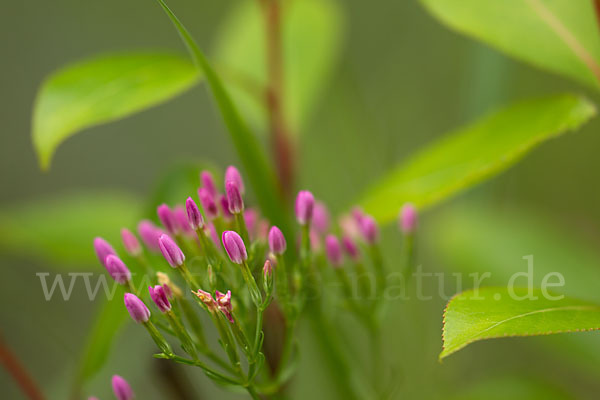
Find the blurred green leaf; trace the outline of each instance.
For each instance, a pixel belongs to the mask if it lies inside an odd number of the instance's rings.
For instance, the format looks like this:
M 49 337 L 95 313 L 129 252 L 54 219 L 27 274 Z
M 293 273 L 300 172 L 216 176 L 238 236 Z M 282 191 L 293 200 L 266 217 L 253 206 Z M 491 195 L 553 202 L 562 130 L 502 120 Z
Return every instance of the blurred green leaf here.
M 487 287 L 463 292 L 452 298 L 444 311 L 443 350 L 440 355 L 440 360 L 474 342 L 485 339 L 519 336 L 545 335 L 558 333 L 594 330 L 600 329 L 600 305 L 565 297 L 560 299 L 546 298 L 546 292 L 540 289 L 514 288 L 514 293 L 508 288 Z M 523 299 L 530 293 L 532 298 Z
M 119 119 L 165 101 L 188 89 L 198 81 L 198 72 L 186 58 L 178 55 L 165 53 L 126 53 L 128 54 L 107 55 L 78 62 L 56 72 L 46 79 L 37 96 L 33 117 L 33 141 L 42 169 L 48 168 L 54 151 L 65 139 L 86 128 Z
M 552 0 L 464 0 L 460 1 L 448 0 L 421 0 L 428 10 L 445 24 L 458 31 L 481 40 L 508 54 L 537 66 L 566 76 L 594 88 L 600 87 L 600 34 L 592 1 Z
M 343 30 L 343 18 L 342 11 L 335 0 L 303 0 L 290 2 L 281 2 L 281 16 L 284 81 L 283 85 L 286 96 L 284 104 L 284 114 L 287 118 L 293 133 L 299 133 L 303 124 L 308 118 L 320 95 L 326 87 L 339 55 Z M 224 74 L 228 89 L 237 106 L 250 123 L 265 130 L 267 118 L 265 91 L 268 82 L 266 44 L 265 13 L 259 1 L 244 1 L 235 5 L 217 35 L 215 50 L 215 64 Z
M 288 218 L 283 210 L 279 187 L 277 183 L 274 171 L 261 144 L 242 118 L 220 79 L 190 34 L 163 0 L 157 0 L 174 25 L 188 49 L 194 61 L 204 74 L 226 125 L 243 166 L 243 170 L 248 177 L 262 211 L 272 222 L 281 226 L 286 231 Z
M 127 313 L 123 303 L 122 296 L 117 295 L 112 299 L 107 301 L 101 306 L 91 329 L 90 329 L 86 339 L 83 354 L 78 369 L 78 374 L 75 383 L 76 390 L 98 372 L 107 361 L 115 336 L 127 320 Z
M 83 265 L 99 265 L 95 256 L 92 243 L 95 236 L 101 236 L 115 244 L 120 242 L 119 231 L 122 226 L 133 226 L 141 214 L 140 202 L 130 194 L 103 192 L 90 192 L 86 193 L 73 193 L 38 199 L 27 203 L 4 206 L 0 213 L 0 247 L 6 251 L 19 255 L 25 255 L 47 261 L 63 268 L 81 267 Z
M 596 113 L 595 107 L 585 98 L 572 95 L 559 95 L 550 97 L 519 102 L 491 114 L 466 127 L 462 128 L 447 135 L 419 152 L 384 177 L 362 197 L 361 205 L 377 219 L 383 222 L 388 222 L 395 218 L 402 204 L 406 202 L 411 202 L 420 208 L 430 206 L 497 174 L 514 164 L 527 153 L 544 141 L 579 127 Z
M 476 382 L 466 387 L 460 386 L 459 394 L 449 397 L 453 400 L 504 400 L 508 399 L 515 400 L 565 400 L 574 399 L 574 397 L 565 392 L 562 388 L 558 387 L 551 382 L 520 376 L 502 376 L 487 378 Z

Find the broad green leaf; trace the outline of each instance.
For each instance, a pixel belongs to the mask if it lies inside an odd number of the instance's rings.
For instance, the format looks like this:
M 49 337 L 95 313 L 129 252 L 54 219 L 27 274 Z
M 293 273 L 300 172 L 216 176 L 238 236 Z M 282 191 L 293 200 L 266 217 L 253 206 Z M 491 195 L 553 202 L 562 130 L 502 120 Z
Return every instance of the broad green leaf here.
M 470 125 L 454 131 L 425 148 L 396 168 L 377 183 L 363 196 L 361 203 L 366 210 L 383 223 L 394 219 L 403 202 L 411 202 L 420 208 L 430 206 L 497 174 L 514 164 L 527 153 L 546 140 L 577 128 L 597 113 L 595 107 L 586 99 L 572 95 L 558 95 L 550 97 L 519 102 L 491 114 Z
M 113 299 L 105 301 L 98 313 L 91 329 L 88 334 L 78 369 L 78 373 L 74 384 L 77 389 L 95 375 L 107 361 L 109 356 L 113 341 L 117 333 L 127 320 L 127 313 L 123 304 L 122 295 L 116 295 Z
M 445 24 L 458 31 L 481 40 L 506 53 L 536 66 L 571 78 L 596 89 L 600 87 L 600 33 L 592 0 L 501 0 L 421 0 L 428 10 Z
M 248 177 L 262 211 L 272 222 L 282 225 L 285 232 L 288 220 L 282 206 L 279 187 L 272 167 L 259 140 L 248 127 L 233 103 L 221 80 L 212 67 L 190 34 L 163 0 L 157 0 L 174 25 L 196 64 L 205 76 L 218 107 L 226 125 L 243 166 L 243 171 Z
M 303 0 L 281 2 L 281 13 L 284 91 L 285 91 L 284 112 L 293 133 L 298 134 L 327 84 L 339 55 L 343 28 L 343 14 L 335 0 Z M 268 82 L 266 44 L 265 13 L 259 1 L 245 0 L 234 6 L 232 11 L 219 32 L 215 48 L 215 65 L 225 74 L 228 89 L 243 115 L 254 125 L 262 128 L 266 127 L 267 115 L 264 92 Z
M 107 55 L 78 62 L 56 72 L 45 80 L 37 96 L 33 116 L 33 141 L 42 169 L 48 169 L 55 150 L 64 140 L 85 128 L 116 120 L 163 102 L 179 94 L 194 85 L 198 80 L 199 74 L 190 61 L 179 55 L 164 53 L 129 53 L 125 54 Z
M 440 355 L 440 360 L 474 342 L 485 339 L 520 336 L 546 335 L 560 333 L 596 330 L 600 329 L 600 305 L 565 297 L 558 299 L 547 297 L 547 293 L 539 289 L 531 289 L 532 299 L 523 299 L 530 291 L 526 288 L 515 288 L 513 293 L 509 288 L 487 287 L 475 291 L 471 290 L 460 293 L 451 299 L 444 312 L 443 343 L 443 350 Z M 550 296 L 557 296 L 553 292 Z
M 0 213 L 0 247 L 3 251 L 35 258 L 52 263 L 63 268 L 81 267 L 83 265 L 99 265 L 94 254 L 92 242 L 95 236 L 101 236 L 115 244 L 120 243 L 119 231 L 122 226 L 133 226 L 142 213 L 140 202 L 130 194 L 101 192 L 90 192 L 88 193 L 73 193 L 38 199 L 20 204 L 4 206 Z
M 540 215 L 532 210 L 498 209 L 486 208 L 473 203 L 433 213 L 422 228 L 428 234 L 421 237 L 429 254 L 435 254 L 437 261 L 451 273 L 462 273 L 465 279 L 463 288 L 469 288 L 471 280 L 467 274 L 488 272 L 492 275 L 484 281 L 484 285 L 506 285 L 513 274 L 528 271 L 528 266 L 524 256 L 533 255 L 533 272 L 531 285 L 538 288 L 547 274 L 559 272 L 564 278 L 565 285 L 559 290 L 566 295 L 600 303 L 600 292 L 596 283 L 600 281 L 600 252 L 595 244 L 584 237 L 573 232 L 571 228 L 556 226 L 549 215 Z M 538 343 L 552 349 L 552 354 L 570 362 L 582 371 L 600 373 L 600 335 L 590 334 L 586 335 L 560 335 L 545 338 Z M 515 283 L 519 285 L 528 285 L 527 278 L 522 275 Z

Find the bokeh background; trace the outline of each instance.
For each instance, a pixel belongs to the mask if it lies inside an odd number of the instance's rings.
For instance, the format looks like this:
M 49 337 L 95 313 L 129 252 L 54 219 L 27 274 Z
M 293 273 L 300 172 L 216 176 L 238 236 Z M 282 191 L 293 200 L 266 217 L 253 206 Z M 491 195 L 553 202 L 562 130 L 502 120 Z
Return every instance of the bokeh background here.
M 343 211 L 366 187 L 396 163 L 434 139 L 492 109 L 518 99 L 568 91 L 587 94 L 595 103 L 600 97 L 580 86 L 513 60 L 474 41 L 451 32 L 431 17 L 416 1 L 382 1 L 374 3 L 350 0 L 341 3 L 345 16 L 345 34 L 340 60 L 300 138 L 300 186 L 309 188 L 335 212 Z M 99 53 L 135 49 L 172 49 L 184 52 L 180 40 L 156 3 L 150 0 L 104 1 L 53 0 L 5 2 L 0 18 L 1 68 L 0 91 L 0 214 L 8 213 L 20 204 L 59 194 L 87 190 L 120 190 L 148 197 L 163 172 L 179 161 L 210 160 L 221 167 L 238 162 L 207 89 L 202 85 L 167 103 L 112 124 L 91 128 L 61 145 L 49 173 L 40 172 L 31 142 L 31 114 L 36 92 L 45 76 L 67 63 Z M 424 214 L 420 235 L 419 259 L 428 272 L 473 270 L 514 271 L 526 268 L 522 256 L 533 253 L 543 270 L 591 271 L 584 283 L 567 281 L 566 292 L 600 281 L 600 191 L 598 187 L 600 123 L 596 118 L 577 132 L 546 143 L 505 173 Z M 441 347 L 441 316 L 445 300 L 438 297 L 426 302 L 393 302 L 386 333 L 387 354 L 401 382 L 399 398 L 438 398 L 443 394 L 460 398 L 480 398 L 477 389 L 507 398 L 595 398 L 600 390 L 600 338 L 591 332 L 574 341 L 551 337 L 501 340 L 473 345 L 440 364 L 436 359 Z M 66 399 L 71 378 L 97 305 L 87 299 L 83 290 L 75 291 L 74 300 L 45 302 L 36 272 L 61 270 L 32 253 L 0 245 L 0 311 L 1 333 L 9 347 L 18 354 L 52 399 Z M 127 377 L 142 399 L 168 399 L 171 393 L 156 377 L 159 361 L 150 360 L 151 343 L 145 332 L 130 324 L 119 333 L 108 363 L 85 389 L 103 399 L 111 398 L 109 379 L 114 372 Z M 212 2 L 173 0 L 169 1 L 204 48 L 210 48 L 221 20 L 239 0 Z M 331 388 L 322 360 L 308 330 L 301 330 L 303 350 L 298 378 L 291 389 L 304 397 L 330 398 Z M 224 394 L 198 372 L 182 369 L 203 399 L 219 393 L 224 398 L 243 398 L 235 394 Z M 361 354 L 365 337 L 352 322 L 342 317 L 340 329 L 351 338 L 349 346 Z M 0 374 L 1 398 L 24 398 L 3 370 Z M 385 230 L 386 257 L 393 262 L 399 236 L 393 225 Z M 599 298 L 588 285 L 582 297 Z M 96 265 L 81 265 L 81 270 L 99 270 Z

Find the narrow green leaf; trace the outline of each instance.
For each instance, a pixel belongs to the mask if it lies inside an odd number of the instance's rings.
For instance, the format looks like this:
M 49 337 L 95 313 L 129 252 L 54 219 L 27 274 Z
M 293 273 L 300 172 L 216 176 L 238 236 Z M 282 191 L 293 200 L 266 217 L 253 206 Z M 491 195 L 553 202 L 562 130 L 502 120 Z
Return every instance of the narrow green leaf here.
M 483 41 L 510 55 L 539 67 L 568 77 L 596 89 L 600 87 L 600 34 L 592 1 L 552 0 L 461 0 L 420 0 L 435 17 L 455 30 Z
M 72 193 L 46 198 L 41 198 L 27 203 L 5 206 L 0 212 L 0 248 L 20 256 L 25 255 L 47 261 L 63 268 L 79 268 L 83 265 L 99 265 L 94 254 L 92 245 L 94 236 L 101 236 L 116 245 L 120 242 L 119 231 L 122 226 L 134 226 L 141 213 L 140 202 L 131 195 L 122 193 L 91 192 L 87 193 Z
M 338 3 L 333 0 L 302 0 L 304 1 L 281 2 L 281 15 L 284 82 L 285 99 L 284 112 L 293 134 L 299 133 L 329 81 L 340 52 L 343 30 L 343 15 Z M 215 48 L 215 64 L 224 74 L 227 87 L 239 109 L 250 123 L 265 130 L 267 122 L 264 91 L 267 86 L 267 68 L 265 13 L 259 1 L 244 1 L 235 5 L 219 31 Z
M 204 74 L 229 132 L 241 162 L 253 188 L 261 209 L 270 220 L 278 224 L 287 225 L 287 219 L 281 204 L 280 189 L 273 170 L 263 148 L 257 138 L 250 130 L 234 105 L 221 80 L 187 30 L 163 0 L 157 0 L 174 25 L 188 49 L 194 61 Z
M 361 203 L 367 212 L 371 213 L 380 221 L 387 222 L 395 218 L 400 207 L 405 202 L 411 202 L 420 208 L 433 205 L 460 191 L 464 190 L 501 172 L 515 163 L 535 147 L 547 140 L 579 127 L 596 113 L 595 107 L 585 98 L 572 95 L 560 95 L 551 97 L 520 102 L 493 113 L 468 126 L 451 133 L 425 148 L 395 169 L 382 179 L 363 196 Z
M 107 362 L 114 339 L 120 329 L 127 320 L 127 314 L 121 296 L 117 295 L 112 299 L 106 301 L 100 308 L 91 329 L 88 334 L 78 369 L 78 373 L 75 382 L 76 389 L 78 388 L 95 375 L 102 367 Z
M 444 312 L 443 343 L 443 350 L 440 355 L 441 359 L 463 348 L 469 344 L 479 340 L 504 337 L 544 335 L 559 333 L 596 330 L 600 329 L 600 305 L 570 298 L 552 299 L 545 297 L 545 292 L 539 289 L 531 289 L 532 299 L 523 299 L 530 291 L 526 288 L 515 288 L 513 293 L 508 287 L 496 288 L 491 287 L 462 292 L 451 299 Z
M 165 53 L 126 53 L 128 54 L 107 55 L 82 61 L 59 70 L 46 79 L 37 96 L 33 116 L 33 141 L 42 169 L 48 169 L 55 150 L 65 139 L 86 128 L 119 119 L 165 101 L 185 91 L 198 81 L 198 72 L 187 59 L 178 55 Z

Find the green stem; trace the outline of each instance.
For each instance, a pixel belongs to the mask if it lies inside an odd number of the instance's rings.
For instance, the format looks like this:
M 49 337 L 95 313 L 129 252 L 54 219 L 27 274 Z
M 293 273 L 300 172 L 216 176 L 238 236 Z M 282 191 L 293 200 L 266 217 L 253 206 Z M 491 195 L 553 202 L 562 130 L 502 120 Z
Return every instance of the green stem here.
M 260 308 L 262 301 L 262 295 L 251 272 L 249 267 L 245 259 L 240 266 L 242 271 L 243 278 L 248 286 L 252 299 L 257 308 Z
M 261 400 L 261 399 L 253 385 L 248 385 L 246 388 L 251 397 L 255 400 Z
M 187 283 L 192 289 L 197 289 L 201 287 L 198 283 L 196 279 L 191 273 L 187 267 L 185 263 L 182 264 L 182 265 L 177 268 L 181 273 L 184 279 Z
M 250 241 L 248 232 L 243 214 L 243 212 L 241 212 L 234 215 L 236 226 L 238 229 L 244 243 L 248 246 L 250 245 Z

